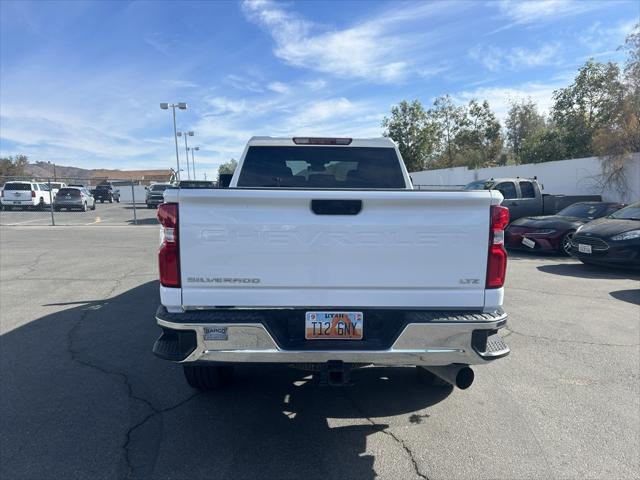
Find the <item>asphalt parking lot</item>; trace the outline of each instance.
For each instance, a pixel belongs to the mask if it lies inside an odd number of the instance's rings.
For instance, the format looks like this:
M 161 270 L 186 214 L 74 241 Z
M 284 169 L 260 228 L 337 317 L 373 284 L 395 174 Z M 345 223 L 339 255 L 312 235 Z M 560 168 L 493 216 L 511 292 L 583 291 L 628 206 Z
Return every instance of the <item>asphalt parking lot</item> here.
M 65 210 L 58 212 L 53 212 L 55 226 L 68 225 L 132 225 L 136 223 L 140 225 L 156 224 L 156 209 L 148 209 L 145 203 L 136 203 L 135 216 L 135 223 L 133 204 L 129 202 L 113 203 L 103 203 L 97 202 L 96 209 L 85 212 L 75 210 L 71 211 Z M 48 205 L 46 210 L 42 211 L 36 210 L 8 210 L 0 211 L 0 225 L 15 226 L 52 225 L 51 210 Z
M 355 386 L 342 388 L 319 387 L 302 372 L 283 367 L 240 368 L 234 385 L 217 393 L 199 394 L 188 387 L 178 366 L 154 358 L 150 349 L 159 332 L 153 318 L 158 301 L 156 274 L 157 229 L 150 227 L 59 228 L 37 227 L 0 227 L 0 375 L 0 478 L 10 479 L 152 478 L 156 479 L 245 478 L 366 479 L 370 478 L 411 479 L 637 478 L 640 467 L 640 407 L 639 370 L 640 278 L 631 274 L 589 267 L 567 258 L 517 255 L 510 258 L 505 307 L 510 316 L 506 337 L 513 354 L 492 365 L 476 368 L 476 383 L 466 391 L 420 385 L 413 368 L 365 369 L 354 373 Z

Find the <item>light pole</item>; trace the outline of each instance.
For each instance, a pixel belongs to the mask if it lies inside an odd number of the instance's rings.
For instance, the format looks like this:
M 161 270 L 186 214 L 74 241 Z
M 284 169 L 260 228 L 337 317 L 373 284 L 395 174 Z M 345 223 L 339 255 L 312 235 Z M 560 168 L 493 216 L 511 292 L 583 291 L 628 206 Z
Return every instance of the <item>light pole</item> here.
M 201 147 L 197 146 L 196 147 L 192 147 L 190 148 L 192 156 L 192 167 L 194 176 L 194 180 L 198 180 L 197 179 L 195 168 L 195 162 L 194 151 L 199 151 Z
M 189 131 L 187 132 L 177 132 L 177 136 L 184 136 L 185 146 L 185 151 L 187 159 L 187 168 L 188 178 L 191 179 L 190 175 L 189 164 L 189 149 L 187 141 L 187 137 L 190 136 L 194 136 L 194 132 L 193 131 Z
M 179 161 L 178 142 L 177 137 L 176 114 L 175 109 L 178 108 L 182 110 L 187 110 L 187 104 L 183 102 L 178 103 L 171 104 L 167 103 L 160 103 L 160 108 L 164 110 L 171 108 L 173 112 L 173 118 L 174 134 L 176 155 L 177 169 L 177 179 L 179 183 L 180 177 L 180 170 L 181 172 Z

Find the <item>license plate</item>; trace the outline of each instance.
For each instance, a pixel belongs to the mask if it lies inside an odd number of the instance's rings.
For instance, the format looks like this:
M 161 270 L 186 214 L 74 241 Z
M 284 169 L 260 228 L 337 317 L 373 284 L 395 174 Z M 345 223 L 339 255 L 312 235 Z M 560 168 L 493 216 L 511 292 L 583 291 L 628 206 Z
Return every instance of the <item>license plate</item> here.
M 309 340 L 323 339 L 356 340 L 361 340 L 363 337 L 363 316 L 362 312 L 306 312 L 305 321 L 305 338 Z
M 522 242 L 522 244 L 530 248 L 535 248 L 536 242 L 526 237 L 523 237 Z
M 19 205 L 22 203 L 18 201 L 14 201 L 13 204 L 15 205 Z
M 582 244 L 578 244 L 578 249 L 580 253 L 592 254 L 592 246 L 590 245 Z

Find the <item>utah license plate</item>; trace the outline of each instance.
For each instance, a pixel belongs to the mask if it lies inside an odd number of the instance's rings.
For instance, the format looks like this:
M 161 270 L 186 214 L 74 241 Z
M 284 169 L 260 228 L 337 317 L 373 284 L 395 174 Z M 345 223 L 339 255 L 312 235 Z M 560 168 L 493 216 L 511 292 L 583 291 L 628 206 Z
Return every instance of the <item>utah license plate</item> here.
M 582 244 L 578 244 L 578 249 L 580 253 L 592 254 L 592 246 L 590 245 Z
M 522 244 L 530 248 L 535 248 L 536 242 L 526 237 L 523 237 L 522 242 Z
M 305 321 L 305 338 L 308 340 L 324 339 L 355 340 L 361 340 L 363 337 L 363 316 L 362 312 L 306 312 Z

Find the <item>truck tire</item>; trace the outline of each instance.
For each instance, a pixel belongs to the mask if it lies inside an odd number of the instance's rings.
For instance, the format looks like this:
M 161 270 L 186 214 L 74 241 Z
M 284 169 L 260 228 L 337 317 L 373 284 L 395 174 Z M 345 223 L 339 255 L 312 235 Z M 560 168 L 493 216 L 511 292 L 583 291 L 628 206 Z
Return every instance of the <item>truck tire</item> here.
M 233 366 L 218 366 L 196 365 L 183 365 L 183 370 L 186 380 L 191 387 L 200 390 L 207 391 L 214 390 L 227 384 L 231 383 L 233 376 Z
M 109 199 L 109 203 L 113 203 L 113 196 L 110 196 Z
M 45 207 L 44 198 L 42 197 L 40 197 L 39 202 L 37 208 L 38 210 L 43 211 L 44 211 Z
M 120 203 L 120 198 L 119 195 L 116 199 L 116 203 Z

